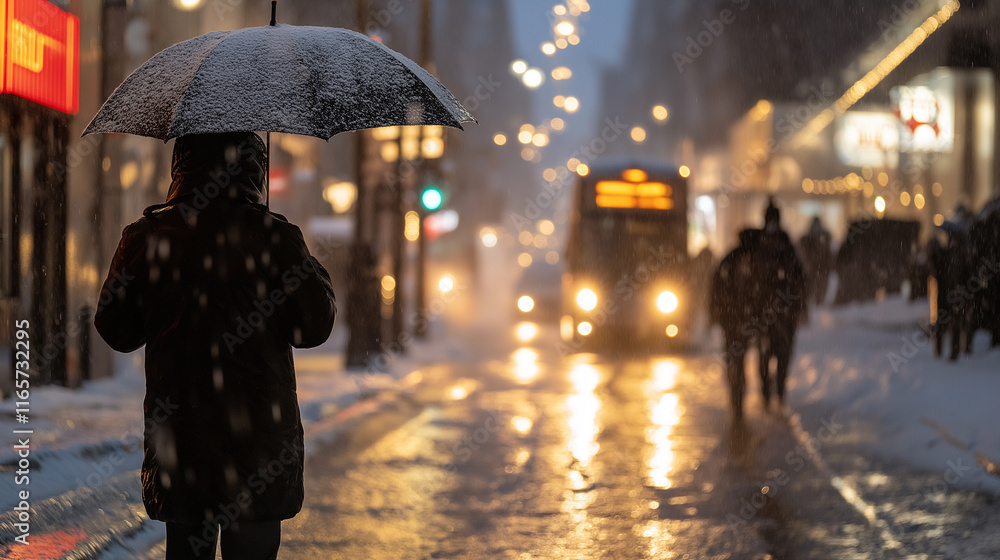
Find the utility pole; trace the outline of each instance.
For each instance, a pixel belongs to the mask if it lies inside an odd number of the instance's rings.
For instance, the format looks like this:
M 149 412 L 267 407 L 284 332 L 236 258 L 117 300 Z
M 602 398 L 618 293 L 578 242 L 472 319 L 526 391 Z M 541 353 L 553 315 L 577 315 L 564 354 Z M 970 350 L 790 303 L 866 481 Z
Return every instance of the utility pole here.
M 374 194 L 366 178 L 366 161 L 368 146 L 368 131 L 360 130 L 355 132 L 355 171 L 357 194 L 355 209 L 355 234 L 351 249 L 350 294 L 347 307 L 350 334 L 347 347 L 346 363 L 347 367 L 363 367 L 369 365 L 379 350 L 381 339 L 380 289 L 376 271 L 376 261 L 373 246 Z M 365 34 L 369 13 L 369 0 L 356 0 L 357 31 Z
M 426 212 L 420 212 L 420 216 L 417 263 L 416 268 L 416 311 L 417 317 L 414 328 L 414 334 L 420 338 L 426 337 L 428 329 L 428 318 L 426 314 L 426 259 L 427 247 L 426 230 L 424 226 L 426 216 Z M 421 0 L 420 62 L 421 66 L 432 75 L 436 74 L 432 51 L 432 0 Z M 418 176 L 418 193 L 426 185 L 431 165 L 427 158 L 422 158 L 420 172 Z M 422 147 L 426 129 L 422 126 L 420 142 Z

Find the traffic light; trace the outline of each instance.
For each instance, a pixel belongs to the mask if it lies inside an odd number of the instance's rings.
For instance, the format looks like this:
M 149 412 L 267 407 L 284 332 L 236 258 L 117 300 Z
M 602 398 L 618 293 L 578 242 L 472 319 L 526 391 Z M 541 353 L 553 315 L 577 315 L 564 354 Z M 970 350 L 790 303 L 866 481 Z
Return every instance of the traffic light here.
M 434 211 L 439 209 L 443 205 L 444 199 L 443 194 L 440 188 L 435 186 L 431 186 L 426 188 L 425 188 L 421 194 L 420 200 L 424 209 L 428 211 Z

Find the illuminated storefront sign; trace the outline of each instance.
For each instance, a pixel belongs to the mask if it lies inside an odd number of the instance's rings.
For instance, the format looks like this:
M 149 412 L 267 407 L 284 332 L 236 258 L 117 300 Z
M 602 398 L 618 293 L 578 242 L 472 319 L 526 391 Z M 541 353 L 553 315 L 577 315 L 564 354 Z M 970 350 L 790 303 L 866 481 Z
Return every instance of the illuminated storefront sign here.
M 859 167 L 866 166 L 896 168 L 898 161 L 899 135 L 899 121 L 892 113 L 849 111 L 839 117 L 835 137 L 835 144 L 839 160 L 846 165 Z
M 935 72 L 920 77 L 905 85 L 893 88 L 890 92 L 895 114 L 901 124 L 900 145 L 901 151 L 918 151 L 951 152 L 954 148 L 955 125 L 954 78 L 947 72 Z
M 78 111 L 79 95 L 79 21 L 77 17 L 61 10 L 45 0 L 0 0 L 3 24 L 0 28 L 0 76 L 2 84 L 2 92 L 24 98 L 66 113 L 74 114 Z

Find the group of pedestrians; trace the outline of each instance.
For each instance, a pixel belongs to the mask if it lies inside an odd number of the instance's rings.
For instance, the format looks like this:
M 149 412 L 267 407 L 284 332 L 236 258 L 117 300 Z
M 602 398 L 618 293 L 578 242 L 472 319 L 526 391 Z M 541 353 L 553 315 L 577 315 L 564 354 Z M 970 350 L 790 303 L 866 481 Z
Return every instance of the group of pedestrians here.
M 944 241 L 936 237 L 932 238 L 927 249 L 929 294 L 935 357 L 943 355 L 945 339 L 948 339 L 948 358 L 955 361 L 962 352 L 971 353 L 973 337 L 979 329 L 989 332 L 991 348 L 1000 346 L 1000 212 L 984 213 L 976 220 L 961 206 L 944 229 Z

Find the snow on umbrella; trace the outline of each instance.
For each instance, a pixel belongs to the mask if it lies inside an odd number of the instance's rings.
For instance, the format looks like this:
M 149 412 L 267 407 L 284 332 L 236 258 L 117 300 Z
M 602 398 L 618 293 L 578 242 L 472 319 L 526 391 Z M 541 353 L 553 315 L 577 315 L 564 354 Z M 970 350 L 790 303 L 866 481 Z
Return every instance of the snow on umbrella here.
M 362 34 L 342 28 L 278 25 L 212 32 L 176 44 L 158 53 L 127 77 L 97 113 L 83 134 L 109 132 L 128 133 L 165 140 L 183 135 L 220 132 L 257 131 L 295 133 L 327 139 L 343 131 L 398 125 L 440 125 L 462 128 L 462 123 L 476 121 L 443 85 L 413 61 Z

